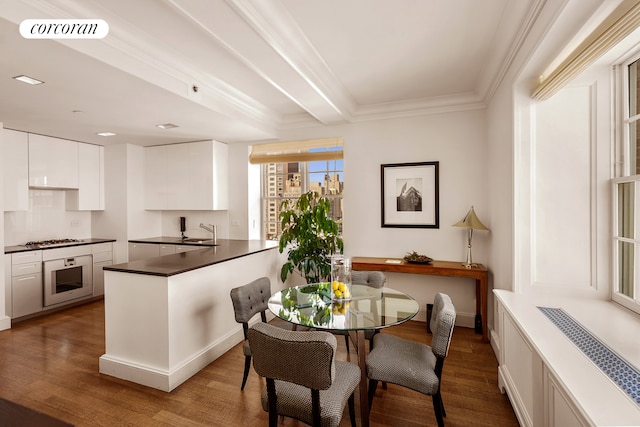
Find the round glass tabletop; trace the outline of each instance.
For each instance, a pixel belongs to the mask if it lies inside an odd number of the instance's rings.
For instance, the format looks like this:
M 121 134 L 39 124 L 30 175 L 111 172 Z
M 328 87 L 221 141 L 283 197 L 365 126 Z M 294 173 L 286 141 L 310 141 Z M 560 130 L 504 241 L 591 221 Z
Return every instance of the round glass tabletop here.
M 289 288 L 278 292 L 271 296 L 268 304 L 270 311 L 283 320 L 299 325 L 330 330 L 345 330 L 378 329 L 402 323 L 414 317 L 419 309 L 418 303 L 410 296 L 402 292 L 389 288 L 374 288 L 364 285 L 352 285 L 350 300 L 332 300 L 330 294 L 324 285 L 313 284 Z

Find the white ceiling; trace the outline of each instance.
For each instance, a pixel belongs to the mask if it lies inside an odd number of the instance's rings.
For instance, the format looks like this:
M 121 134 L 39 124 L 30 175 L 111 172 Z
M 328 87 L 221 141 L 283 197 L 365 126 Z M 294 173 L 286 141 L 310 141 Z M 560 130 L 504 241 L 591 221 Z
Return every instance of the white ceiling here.
M 433 111 L 463 110 L 484 107 L 531 26 L 542 0 L 109 0 L 0 0 L 0 120 L 4 127 L 104 145 L 120 143 L 151 145 L 208 139 L 230 142 L 277 139 L 281 129 L 354 122 L 412 115 Z M 33 40 L 20 37 L 18 23 L 32 18 L 89 18 L 106 20 L 110 28 L 108 36 L 100 40 Z M 42 85 L 30 86 L 11 79 L 21 73 L 46 82 Z M 173 123 L 180 127 L 161 131 L 155 124 Z M 103 131 L 117 132 L 117 136 L 106 138 L 95 135 Z

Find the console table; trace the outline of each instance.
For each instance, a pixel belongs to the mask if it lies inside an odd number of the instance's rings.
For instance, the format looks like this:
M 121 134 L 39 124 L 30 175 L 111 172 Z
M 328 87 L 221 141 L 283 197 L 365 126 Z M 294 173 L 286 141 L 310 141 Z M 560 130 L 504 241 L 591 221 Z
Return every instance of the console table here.
M 476 326 L 476 333 L 481 329 L 482 337 L 482 342 L 489 342 L 488 338 L 487 317 L 487 304 L 488 270 L 480 264 L 476 264 L 471 268 L 464 267 L 461 262 L 443 261 L 434 261 L 428 264 L 409 263 L 401 259 L 389 258 L 361 257 L 353 257 L 351 261 L 353 270 L 362 270 L 418 274 L 469 278 L 475 280 L 476 290 L 476 325 L 480 324 L 480 328 Z

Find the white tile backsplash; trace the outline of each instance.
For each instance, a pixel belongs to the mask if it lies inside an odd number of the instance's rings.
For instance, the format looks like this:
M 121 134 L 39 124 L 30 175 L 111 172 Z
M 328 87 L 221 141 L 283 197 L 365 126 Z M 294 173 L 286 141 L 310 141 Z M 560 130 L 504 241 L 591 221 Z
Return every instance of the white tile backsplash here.
M 5 246 L 24 244 L 29 241 L 62 238 L 68 238 L 81 239 L 91 237 L 91 212 L 85 211 L 67 211 L 65 205 L 65 190 L 37 190 L 31 189 L 29 193 L 29 211 L 4 212 L 4 222 Z

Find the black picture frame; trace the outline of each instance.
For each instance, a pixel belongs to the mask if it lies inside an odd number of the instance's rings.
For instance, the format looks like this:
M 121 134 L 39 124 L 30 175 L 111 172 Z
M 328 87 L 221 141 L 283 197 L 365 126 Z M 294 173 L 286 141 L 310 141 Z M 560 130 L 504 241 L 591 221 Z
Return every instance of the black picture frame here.
M 439 228 L 439 162 L 434 160 L 429 162 L 421 162 L 386 164 L 381 164 L 381 227 L 409 228 Z

